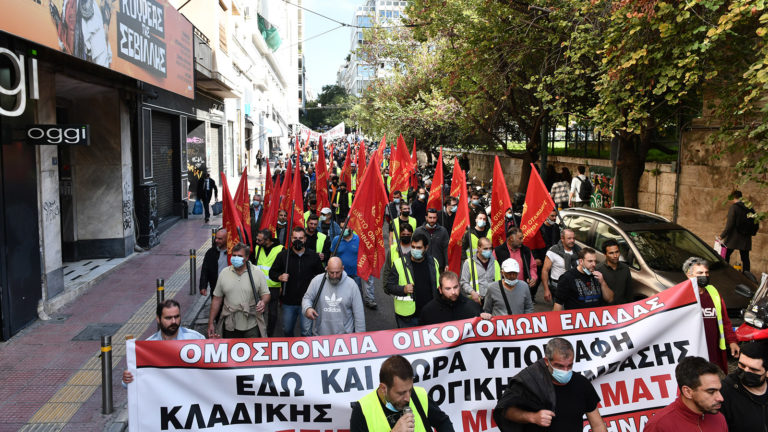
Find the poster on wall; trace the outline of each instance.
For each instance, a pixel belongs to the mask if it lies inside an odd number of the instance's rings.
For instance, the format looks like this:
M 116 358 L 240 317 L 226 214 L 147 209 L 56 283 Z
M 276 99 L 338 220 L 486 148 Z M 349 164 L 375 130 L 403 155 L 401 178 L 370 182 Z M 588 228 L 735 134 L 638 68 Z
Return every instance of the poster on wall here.
M 165 0 L 4 0 L 0 20 L 0 30 L 76 57 L 189 98 L 194 98 L 192 24 Z

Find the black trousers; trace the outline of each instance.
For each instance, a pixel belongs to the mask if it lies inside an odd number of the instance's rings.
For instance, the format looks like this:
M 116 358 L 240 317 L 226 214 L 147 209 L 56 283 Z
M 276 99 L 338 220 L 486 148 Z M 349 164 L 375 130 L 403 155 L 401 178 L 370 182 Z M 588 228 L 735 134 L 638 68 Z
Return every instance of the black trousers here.
M 206 197 L 208 198 L 203 198 L 203 202 L 204 214 L 205 220 L 209 220 L 210 218 L 210 205 L 211 197 Z
M 280 287 L 274 287 L 276 288 L 269 287 L 270 295 L 270 301 L 267 306 L 268 317 L 267 324 L 267 334 L 269 337 L 273 337 L 278 320 L 279 302 L 280 304 L 279 297 Z
M 741 258 L 743 271 L 750 271 L 751 266 L 750 265 L 749 250 L 739 250 Z M 728 248 L 726 252 L 725 258 L 726 262 L 730 262 L 730 258 L 735 249 Z

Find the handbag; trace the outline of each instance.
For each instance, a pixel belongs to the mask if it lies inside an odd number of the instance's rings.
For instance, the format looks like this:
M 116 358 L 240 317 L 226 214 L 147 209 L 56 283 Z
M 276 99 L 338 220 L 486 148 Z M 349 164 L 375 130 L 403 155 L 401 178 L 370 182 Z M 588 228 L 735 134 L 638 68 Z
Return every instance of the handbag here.
M 217 215 L 221 214 L 223 210 L 223 206 L 221 201 L 218 201 L 212 205 L 212 211 L 213 215 Z
M 193 209 L 193 215 L 199 215 L 203 214 L 203 204 L 201 200 L 196 200 Z

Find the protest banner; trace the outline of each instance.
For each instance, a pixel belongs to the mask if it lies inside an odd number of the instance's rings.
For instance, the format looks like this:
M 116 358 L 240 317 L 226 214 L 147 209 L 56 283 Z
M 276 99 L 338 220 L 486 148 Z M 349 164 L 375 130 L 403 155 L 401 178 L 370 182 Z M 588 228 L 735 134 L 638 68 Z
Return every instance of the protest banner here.
M 127 340 L 127 364 L 136 380 L 128 386 L 129 431 L 187 430 L 258 431 L 348 431 L 352 403 L 377 388 L 380 364 L 392 354 L 403 354 L 414 366 L 416 385 L 426 388 L 432 399 L 451 417 L 455 430 L 469 432 L 496 430 L 491 413 L 509 379 L 544 355 L 544 346 L 551 337 L 562 336 L 575 345 L 575 370 L 590 379 L 602 401 L 599 407 L 610 431 L 641 431 L 652 412 L 671 403 L 677 395 L 674 368 L 683 357 L 707 354 L 697 290 L 689 280 L 656 296 L 630 304 L 590 309 L 496 317 L 492 320 L 473 319 L 429 326 L 326 337 L 176 341 L 162 342 Z

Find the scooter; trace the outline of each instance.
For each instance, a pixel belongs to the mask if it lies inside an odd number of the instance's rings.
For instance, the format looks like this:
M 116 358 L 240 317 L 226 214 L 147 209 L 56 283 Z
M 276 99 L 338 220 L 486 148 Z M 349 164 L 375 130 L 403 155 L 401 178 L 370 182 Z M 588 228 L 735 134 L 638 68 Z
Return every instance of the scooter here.
M 762 273 L 761 280 L 759 286 L 748 306 L 743 312 L 744 323 L 736 329 L 736 335 L 739 342 L 768 339 L 768 274 Z

